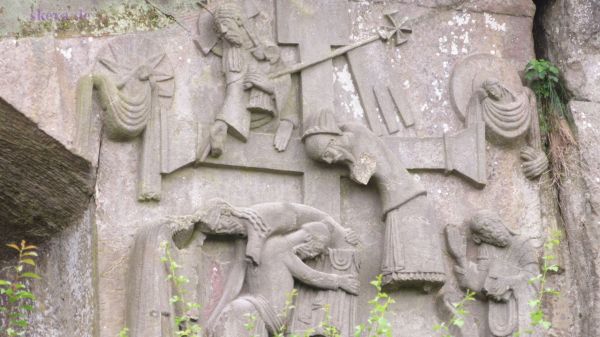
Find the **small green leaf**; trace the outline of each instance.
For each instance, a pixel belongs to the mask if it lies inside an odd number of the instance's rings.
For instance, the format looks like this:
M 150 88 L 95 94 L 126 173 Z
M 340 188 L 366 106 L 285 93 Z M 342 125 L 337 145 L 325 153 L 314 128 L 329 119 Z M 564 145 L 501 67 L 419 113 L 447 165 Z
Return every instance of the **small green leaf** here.
M 31 272 L 26 272 L 21 275 L 21 276 L 27 278 L 37 279 L 41 279 L 41 278 L 38 274 Z
M 7 246 L 18 251 L 20 251 L 19 245 L 18 247 L 15 243 L 11 243 L 6 245 Z
M 35 261 L 32 259 L 29 258 L 21 260 L 22 263 L 28 264 L 32 266 L 36 266 Z

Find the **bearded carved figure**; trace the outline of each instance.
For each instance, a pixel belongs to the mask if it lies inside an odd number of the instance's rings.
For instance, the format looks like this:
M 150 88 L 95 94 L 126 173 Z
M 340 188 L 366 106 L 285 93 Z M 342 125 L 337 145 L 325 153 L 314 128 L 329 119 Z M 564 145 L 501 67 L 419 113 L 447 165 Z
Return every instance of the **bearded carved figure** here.
M 209 137 L 205 137 L 199 142 L 197 151 L 198 161 L 203 161 L 209 153 L 212 157 L 218 157 L 223 153 L 225 138 L 229 134 L 241 141 L 246 142 L 252 129 L 257 128 L 269 123 L 276 117 L 280 120 L 273 144 L 278 151 L 285 151 L 293 129 L 297 122 L 290 105 L 291 75 L 270 78 L 269 74 L 284 68 L 279 49 L 273 42 L 264 42 L 255 33 L 240 6 L 231 2 L 223 2 L 216 7 L 203 12 L 199 19 L 200 39 L 196 41 L 204 55 L 212 52 L 222 57 L 222 70 L 226 85 L 224 102 L 211 127 Z
M 223 290 L 216 294 L 218 301 L 212 305 L 207 317 L 194 313 L 185 313 L 202 321 L 208 336 L 233 337 L 247 335 L 246 325 L 249 315 L 256 318 L 253 335 L 264 337 L 304 329 L 305 313 L 312 313 L 318 305 L 332 307 L 331 320 L 338 330 L 351 332 L 355 325 L 356 299 L 359 288 L 356 244 L 359 237 L 351 230 L 343 227 L 327 214 L 314 208 L 300 204 L 276 202 L 258 204 L 247 207 L 236 207 L 216 197 L 210 200 L 191 215 L 177 217 L 144 229 L 137 234 L 133 252 L 135 258 L 129 272 L 132 277 L 129 292 L 128 326 L 132 337 L 155 336 L 171 337 L 178 330 L 170 317 L 183 315 L 186 309 L 178 307 L 169 301 L 171 289 L 167 279 L 167 271 L 160 261 L 158 246 L 161 241 L 173 242 L 171 246 L 174 254 L 190 245 L 192 239 L 203 244 L 204 240 L 217 236 L 233 239 L 234 259 L 228 262 L 230 266 L 224 285 L 216 285 Z M 292 290 L 300 288 L 295 312 L 288 317 L 282 314 Z M 152 256 L 154 259 L 143 259 L 142 256 Z M 350 333 L 343 333 L 343 337 L 350 337 Z M 308 262 L 317 259 L 316 264 Z M 312 325 L 311 316 L 308 323 Z
M 525 137 L 526 145 L 521 146 L 522 171 L 527 178 L 532 179 L 536 178 L 543 174 L 548 168 L 548 160 L 542 148 L 539 121 L 535 96 L 529 87 L 523 86 L 522 81 L 512 63 L 507 60 L 487 54 L 473 54 L 460 61 L 454 67 L 450 83 L 451 102 L 460 119 L 464 121 L 466 127 L 485 127 L 485 138 L 494 143 L 508 145 L 520 142 Z M 478 146 L 485 147 L 483 138 Z
M 465 222 L 472 242 L 477 246 L 475 262 L 467 256 L 467 242 L 466 237 L 458 226 L 448 225 L 446 232 L 448 251 L 455 262 L 454 271 L 459 287 L 475 292 L 480 300 L 486 302 L 488 327 L 480 327 L 480 335 L 499 337 L 511 336 L 519 331 L 523 334 L 525 330 L 534 329 L 530 336 L 543 336 L 531 326 L 530 317 L 531 308 L 528 302 L 536 298 L 538 291 L 537 286 L 529 281 L 539 273 L 539 267 L 536 253 L 529 240 L 514 233 L 506 226 L 496 213 L 486 210 L 478 211 L 471 219 Z M 462 332 L 462 336 L 473 336 L 473 332 Z
M 427 291 L 431 286 L 442 284 L 445 279 L 437 228 L 431 219 L 431 207 L 427 199 L 425 190 L 407 171 L 398 157 L 373 132 L 363 125 L 352 123 L 338 125 L 330 111 L 322 111 L 303 135 L 303 139 L 307 153 L 312 159 L 330 164 L 346 166 L 349 170 L 351 179 L 359 184 L 364 185 L 372 181 L 378 188 L 383 208 L 383 219 L 385 223 L 385 235 L 383 245 L 383 259 L 381 265 L 384 285 L 389 289 L 405 286 L 423 286 Z

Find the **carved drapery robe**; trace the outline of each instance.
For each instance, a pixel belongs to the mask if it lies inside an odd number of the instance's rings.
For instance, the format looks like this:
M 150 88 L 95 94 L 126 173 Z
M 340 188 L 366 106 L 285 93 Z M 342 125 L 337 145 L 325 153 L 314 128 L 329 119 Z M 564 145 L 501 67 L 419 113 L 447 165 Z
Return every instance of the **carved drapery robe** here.
M 432 208 L 426 197 L 426 191 L 408 172 L 396 154 L 389 150 L 387 146 L 367 128 L 359 124 L 348 123 L 341 126 L 342 131 L 352 134 L 354 147 L 353 152 L 356 158 L 367 156 L 376 162 L 375 174 L 370 178 L 378 187 L 383 209 L 383 218 L 385 222 L 385 230 L 382 263 L 383 284 L 393 289 L 398 286 L 416 284 L 439 284 L 445 282 L 445 273 L 441 255 L 441 246 L 437 226 L 431 220 Z
M 338 329 L 341 337 L 349 337 L 353 336 L 356 324 L 356 309 L 357 297 L 340 290 L 320 290 L 299 284 L 299 292 L 290 325 L 291 332 L 300 336 L 310 329 L 317 329 L 316 333 L 322 333 L 320 323 L 327 321 L 327 309 L 329 316 L 329 323 Z M 360 263 L 357 249 L 349 248 L 329 248 L 327 255 L 320 256 L 310 265 L 319 271 L 341 275 L 351 275 L 358 278 Z
M 486 130 L 491 134 L 505 140 L 511 140 L 524 135 L 529 131 L 532 121 L 532 112 L 530 100 L 525 90 L 518 94 L 514 94 L 509 90 L 503 86 L 499 85 L 501 92 L 500 97 L 496 98 L 491 97 L 483 88 L 477 90 L 472 96 L 467 109 L 467 124 L 470 125 L 475 122 L 481 121 L 485 122 Z

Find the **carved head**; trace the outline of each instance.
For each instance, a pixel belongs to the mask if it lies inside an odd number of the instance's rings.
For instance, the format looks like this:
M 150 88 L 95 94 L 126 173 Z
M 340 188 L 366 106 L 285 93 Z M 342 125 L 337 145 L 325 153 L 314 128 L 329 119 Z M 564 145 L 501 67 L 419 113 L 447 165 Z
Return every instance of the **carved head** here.
M 303 140 L 305 144 L 305 149 L 309 157 L 314 160 L 324 162 L 329 164 L 342 163 L 351 164 L 355 162 L 354 157 L 347 147 L 342 143 L 343 134 L 337 124 L 331 111 L 323 110 L 310 122 L 309 126 L 303 136 Z
M 488 96 L 495 100 L 498 100 L 502 98 L 504 93 L 504 89 L 497 78 L 490 78 L 486 80 L 485 80 L 482 85 Z
M 322 222 L 312 222 L 303 225 L 301 230 L 306 231 L 306 238 L 303 243 L 294 247 L 294 252 L 303 260 L 311 259 L 324 253 L 329 245 L 331 240 L 331 234 L 329 230 L 329 226 Z
M 223 200 L 218 198 L 212 198 L 203 207 L 194 214 L 194 216 L 201 232 L 213 234 L 233 234 L 244 235 L 247 233 L 247 229 L 245 219 L 242 215 L 246 213 L 245 209 L 235 207 Z
M 472 238 L 477 244 L 486 243 L 500 247 L 505 247 L 510 244 L 511 236 L 515 234 L 507 228 L 496 213 L 488 210 L 482 210 L 475 213 L 468 223 L 472 234 Z
M 243 44 L 243 20 L 241 8 L 233 3 L 222 3 L 216 10 L 214 14 L 216 31 L 225 39 L 234 45 L 239 46 Z

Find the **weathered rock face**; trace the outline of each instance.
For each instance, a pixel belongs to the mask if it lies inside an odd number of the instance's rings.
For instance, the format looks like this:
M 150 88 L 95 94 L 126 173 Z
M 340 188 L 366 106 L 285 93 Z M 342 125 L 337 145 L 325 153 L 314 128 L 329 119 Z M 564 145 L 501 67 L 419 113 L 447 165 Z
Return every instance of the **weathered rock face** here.
M 568 88 L 574 95 L 574 99 L 586 101 L 600 101 L 600 23 L 597 18 L 600 14 L 600 4 L 593 0 L 553 0 L 555 1 L 542 2 L 539 15 L 539 30 L 536 37 L 540 49 L 538 54 L 557 63 L 563 72 Z
M 568 305 L 573 320 L 568 324 L 563 320 L 558 319 L 558 328 L 553 332 L 561 336 L 571 335 L 592 336 L 600 333 L 600 326 L 595 318 L 600 312 L 598 304 L 598 261 L 597 257 L 598 245 L 598 188 L 600 172 L 598 165 L 597 135 L 600 95 L 600 23 L 597 18 L 600 13 L 600 4 L 596 1 L 559 0 L 539 3 L 535 26 L 536 50 L 538 57 L 545 57 L 557 64 L 563 73 L 568 91 L 574 95 L 570 105 L 577 130 L 578 149 L 572 148 L 567 158 L 570 162 L 571 169 L 562 177 L 557 194 L 559 214 L 559 222 L 563 223 L 568 241 L 566 265 L 564 276 L 560 282 L 568 289 L 562 305 L 555 306 L 556 312 L 564 311 Z
M 0 95 L 62 144 L 92 161 L 98 172 L 94 198 L 81 221 L 75 221 L 44 245 L 41 271 L 48 282 L 39 286 L 47 320 L 37 315 L 34 336 L 114 336 L 127 325 L 134 337 L 169 336 L 175 328 L 172 318 L 183 312 L 168 300 L 173 290 L 166 278 L 161 241 L 168 241 L 190 283 L 186 286 L 188 299 L 201 304 L 203 309 L 191 313 L 214 336 L 243 336 L 246 313 L 258 318 L 256 335 L 265 336 L 284 325 L 296 333 L 320 324 L 329 303 L 334 323 L 347 337 L 369 314 L 368 300 L 375 294 L 368 282 L 380 273 L 394 303 L 391 307 L 393 336 L 432 336 L 434 325 L 447 319 L 467 287 L 480 295 L 468 309 L 473 313 L 457 336 L 507 335 L 529 327 L 527 302 L 536 292 L 526 281 L 539 271 L 537 257 L 548 221 L 542 218 L 537 178 L 547 162 L 538 145 L 534 101 L 517 74 L 534 55 L 531 31 L 534 7 L 530 1 L 362 1 L 278 0 L 241 2 L 244 8 L 220 7 L 221 1 L 211 3 L 210 12 L 200 9 L 177 13 L 178 23 L 156 31 L 99 37 L 45 37 L 0 41 L 3 54 Z M 300 290 L 289 322 L 278 316 L 292 287 Z M 20 76 L 19 67 L 41 76 Z M 62 196 L 86 201 L 73 191 Z M 72 207 L 84 210 L 87 204 L 72 203 Z

